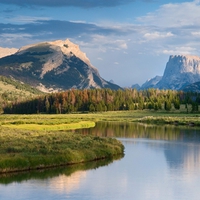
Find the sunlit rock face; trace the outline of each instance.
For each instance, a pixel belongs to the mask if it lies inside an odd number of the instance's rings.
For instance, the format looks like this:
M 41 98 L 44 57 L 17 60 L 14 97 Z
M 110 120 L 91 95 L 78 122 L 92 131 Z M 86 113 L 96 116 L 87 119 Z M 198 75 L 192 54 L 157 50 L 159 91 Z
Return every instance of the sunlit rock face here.
M 97 69 L 90 62 L 85 53 L 80 50 L 79 46 L 71 42 L 68 39 L 64 41 L 60 40 L 49 42 L 44 42 L 36 44 L 29 45 L 21 48 L 14 54 L 0 59 L 0 75 L 8 76 L 12 76 L 16 79 L 31 85 L 43 91 L 50 91 L 48 92 L 64 90 L 74 88 L 80 89 L 97 88 L 104 88 L 119 89 L 120 87 L 103 79 L 100 75 Z
M 18 50 L 19 49 L 13 48 L 4 48 L 0 47 L 0 58 L 11 55 L 17 52 Z
M 164 89 L 171 89 L 178 90 L 182 88 L 187 85 L 200 81 L 200 57 L 196 56 L 184 55 L 174 55 L 169 57 L 169 61 L 167 62 L 163 77 L 162 78 L 160 82 L 156 85 L 157 88 Z

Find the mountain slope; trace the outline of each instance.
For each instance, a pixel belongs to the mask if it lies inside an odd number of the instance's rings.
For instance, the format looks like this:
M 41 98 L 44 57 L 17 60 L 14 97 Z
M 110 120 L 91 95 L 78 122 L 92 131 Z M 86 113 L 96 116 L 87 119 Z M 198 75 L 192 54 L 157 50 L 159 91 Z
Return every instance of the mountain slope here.
M 180 89 L 181 90 L 182 90 L 186 92 L 198 92 L 199 94 L 200 90 L 200 81 L 198 82 L 196 82 L 185 86 Z
M 0 113 L 2 113 L 4 107 L 10 103 L 10 102 L 15 103 L 17 103 L 23 101 L 29 100 L 32 98 L 34 98 L 45 93 L 43 93 L 35 88 L 32 87 L 26 84 L 20 82 L 12 78 L 4 77 L 5 76 L 0 76 Z
M 104 88 L 119 89 L 120 87 L 116 85 L 106 81 L 102 78 L 100 76 L 97 69 L 93 67 L 89 60 L 84 53 L 80 51 L 79 47 L 68 40 L 64 41 L 58 40 L 57 41 L 40 43 L 23 47 L 16 53 L 14 54 L 0 59 L 0 75 L 8 76 L 12 76 L 16 79 L 29 84 L 41 90 L 50 92 L 75 88 L 81 89 L 86 88 Z
M 170 57 L 165 69 L 164 74 L 161 80 L 156 86 L 160 89 L 169 89 L 178 90 L 187 85 L 200 81 L 200 57 L 196 56 L 182 55 L 176 55 L 174 56 L 170 56 Z
M 0 58 L 11 55 L 17 52 L 18 50 L 19 49 L 13 48 L 4 48 L 0 47 Z
M 157 84 L 158 82 L 159 84 L 159 82 L 162 78 L 162 76 L 157 76 L 153 78 L 148 80 L 142 85 L 140 89 L 144 90 L 143 89 L 151 88 L 155 88 Z

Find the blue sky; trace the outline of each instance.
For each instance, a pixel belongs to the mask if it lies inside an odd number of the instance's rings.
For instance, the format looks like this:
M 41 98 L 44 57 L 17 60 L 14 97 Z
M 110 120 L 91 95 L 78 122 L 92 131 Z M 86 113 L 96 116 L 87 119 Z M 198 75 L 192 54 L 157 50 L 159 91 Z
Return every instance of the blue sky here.
M 146 80 L 163 74 L 169 55 L 182 54 L 200 55 L 200 0 L 185 1 L 181 0 L 94 0 L 13 0 L 0 0 L 0 46 L 20 48 L 22 46 L 38 42 L 55 40 L 59 39 L 64 40 L 68 38 L 73 42 L 79 45 L 81 50 L 84 51 L 91 62 L 99 71 L 101 76 L 107 80 L 112 80 L 121 86 L 126 87 L 136 83 L 143 84 Z

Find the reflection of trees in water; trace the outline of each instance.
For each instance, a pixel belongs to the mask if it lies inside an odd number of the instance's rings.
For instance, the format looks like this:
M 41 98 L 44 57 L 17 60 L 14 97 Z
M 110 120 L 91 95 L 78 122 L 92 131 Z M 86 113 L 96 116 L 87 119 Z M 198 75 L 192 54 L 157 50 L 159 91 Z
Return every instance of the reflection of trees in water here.
M 185 139 L 196 140 L 200 141 L 199 139 L 200 137 L 200 129 L 199 129 L 192 127 L 186 127 L 167 125 L 153 125 L 137 123 L 133 123 L 107 122 L 98 122 L 94 128 L 88 129 L 80 130 L 81 133 L 86 134 L 90 134 L 98 136 L 108 137 L 133 138 L 146 138 L 160 140 L 183 140 Z
M 89 129 L 81 130 L 84 134 L 90 134 L 107 137 L 132 138 L 142 138 L 153 139 L 151 140 L 145 140 L 145 145 L 148 145 L 148 147 L 157 151 L 158 149 L 164 152 L 165 157 L 170 169 L 178 169 L 182 168 L 184 173 L 190 172 L 190 170 L 195 170 L 200 169 L 200 144 L 199 146 L 200 138 L 200 129 L 196 127 L 192 127 L 169 125 L 153 125 L 137 123 L 130 123 L 108 122 L 98 122 L 94 128 Z M 166 140 L 163 142 L 156 142 L 152 140 Z
M 18 183 L 32 179 L 39 180 L 44 180 L 49 178 L 58 177 L 58 176 L 63 178 L 65 176 L 70 176 L 76 172 L 79 174 L 78 172 L 82 172 L 87 170 L 96 169 L 100 167 L 105 166 L 110 164 L 115 160 L 121 159 L 124 156 L 120 155 L 118 155 L 113 158 L 108 159 L 104 159 L 96 161 L 89 162 L 72 165 L 69 165 L 61 167 L 52 168 L 41 170 L 28 171 L 16 173 L 10 173 L 0 174 L 0 184 L 4 184 L 6 185 L 15 182 L 20 182 Z M 66 180 L 70 181 L 70 179 L 66 178 Z

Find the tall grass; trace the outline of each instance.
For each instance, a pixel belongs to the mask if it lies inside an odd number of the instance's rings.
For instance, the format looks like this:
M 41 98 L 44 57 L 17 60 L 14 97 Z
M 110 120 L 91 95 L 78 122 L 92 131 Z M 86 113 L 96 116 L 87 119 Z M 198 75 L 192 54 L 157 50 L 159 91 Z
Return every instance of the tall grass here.
M 78 163 L 106 158 L 110 158 L 118 154 L 123 154 L 124 148 L 122 144 L 115 139 L 107 138 L 103 138 L 91 136 L 84 136 L 79 134 L 63 131 L 46 132 L 36 131 L 32 131 L 16 129 L 10 129 L 0 128 L 0 139 L 1 143 L 0 148 L 0 171 L 1 173 L 5 172 L 44 168 L 52 166 L 69 165 L 69 164 Z

